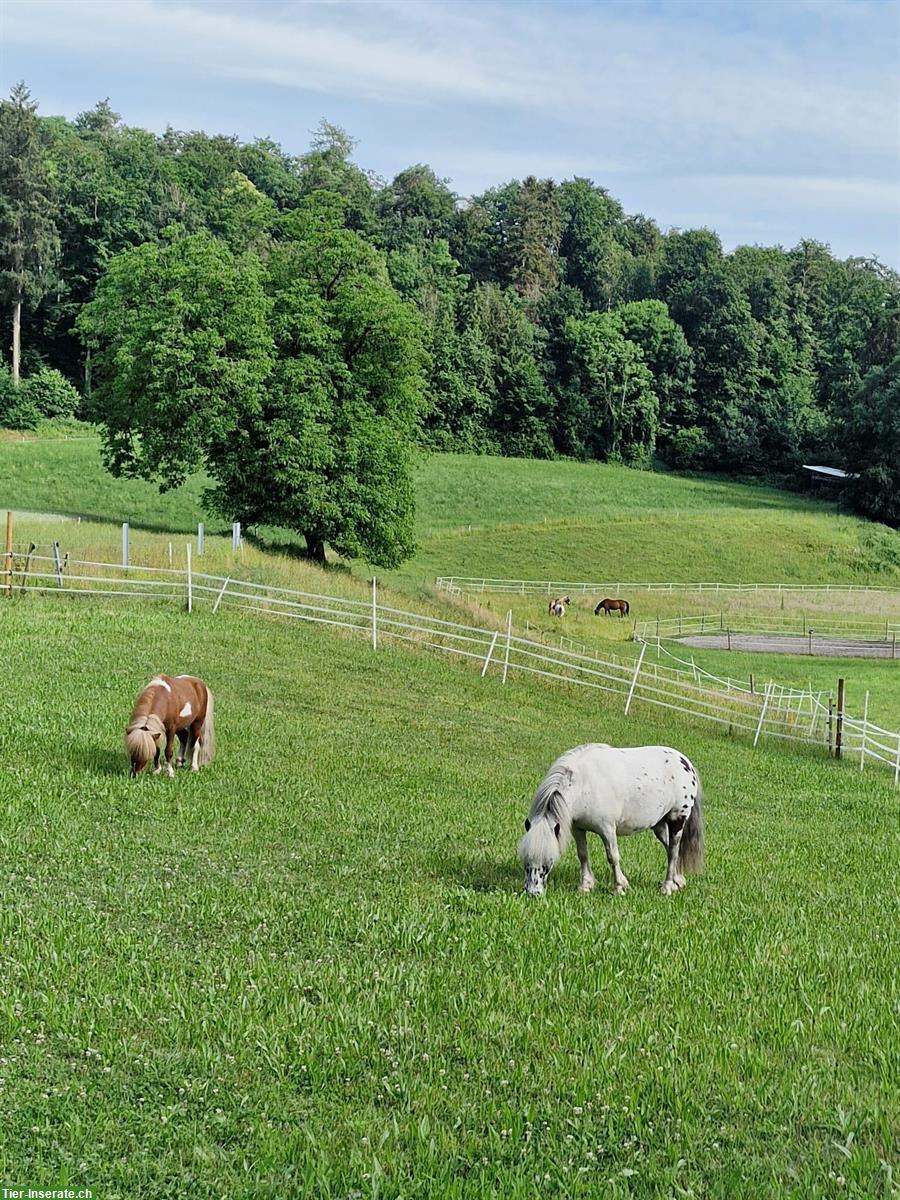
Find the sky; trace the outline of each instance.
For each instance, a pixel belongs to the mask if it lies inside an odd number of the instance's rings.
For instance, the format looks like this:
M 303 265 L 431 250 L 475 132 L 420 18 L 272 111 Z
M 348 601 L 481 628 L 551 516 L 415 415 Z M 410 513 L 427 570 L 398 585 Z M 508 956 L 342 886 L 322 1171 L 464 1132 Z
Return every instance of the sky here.
M 664 228 L 715 228 L 728 250 L 741 243 L 794 245 L 805 236 L 828 243 L 837 256 L 875 256 L 900 269 L 900 0 L 385 0 L 0 0 L 0 88 L 24 78 L 44 113 L 72 117 L 107 96 L 126 122 L 162 132 L 166 126 L 275 139 L 290 153 L 302 153 L 322 117 L 345 127 L 358 141 L 354 160 L 386 179 L 413 163 L 426 162 L 463 197 L 514 178 L 587 176 L 608 189 L 631 212 L 644 212 Z

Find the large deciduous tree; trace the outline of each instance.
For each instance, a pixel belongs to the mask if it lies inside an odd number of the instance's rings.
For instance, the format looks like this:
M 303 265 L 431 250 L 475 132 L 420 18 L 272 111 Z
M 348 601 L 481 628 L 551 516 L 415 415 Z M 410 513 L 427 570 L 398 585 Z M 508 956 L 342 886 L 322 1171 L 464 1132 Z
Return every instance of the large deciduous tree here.
M 35 306 L 51 287 L 59 246 L 55 217 L 56 206 L 48 175 L 40 125 L 36 114 L 37 106 L 23 82 L 13 87 L 9 100 L 0 101 L 0 286 L 5 304 L 12 309 L 12 370 L 14 382 L 19 382 L 21 351 L 21 321 L 23 304 Z
M 80 322 L 84 335 L 95 348 L 95 414 L 104 425 L 111 469 L 178 485 L 188 472 L 203 464 L 213 477 L 209 500 L 217 512 L 250 525 L 275 524 L 303 534 L 311 557 L 324 562 L 326 543 L 341 554 L 392 567 L 413 552 L 411 460 L 421 401 L 423 356 L 418 318 L 390 286 L 383 258 L 344 222 L 345 206 L 340 197 L 320 192 L 280 219 L 277 240 L 265 263 L 249 251 L 237 256 L 225 243 L 206 234 L 183 236 L 167 245 L 146 245 L 116 258 Z

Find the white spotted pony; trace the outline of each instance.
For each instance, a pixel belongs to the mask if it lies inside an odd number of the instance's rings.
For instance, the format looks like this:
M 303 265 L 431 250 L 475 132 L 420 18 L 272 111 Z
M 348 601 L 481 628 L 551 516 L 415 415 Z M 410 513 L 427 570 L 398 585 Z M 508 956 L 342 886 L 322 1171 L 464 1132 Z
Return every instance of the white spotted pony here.
M 166 771 L 171 778 L 175 773 L 172 761 L 174 742 L 177 736 L 180 744 L 178 766 L 183 765 L 188 754 L 191 759 L 191 770 L 195 771 L 212 760 L 215 752 L 212 693 L 203 681 L 190 675 L 169 676 L 159 675 L 151 680 L 138 697 L 125 733 L 125 745 L 131 761 L 131 777 L 139 775 L 153 758 L 156 774 L 162 771 L 160 759 L 164 738 Z
M 571 598 L 568 596 L 562 596 L 550 600 L 548 607 L 548 615 L 552 615 L 562 618 L 565 614 L 567 606 L 571 604 Z
M 661 890 L 665 896 L 681 889 L 685 883 L 683 871 L 698 873 L 703 869 L 704 843 L 702 789 L 696 769 L 686 756 L 672 748 L 658 746 L 617 748 L 602 744 L 586 744 L 568 751 L 553 763 L 536 792 L 518 850 L 525 870 L 525 892 L 535 897 L 544 893 L 547 877 L 574 835 L 581 870 L 580 891 L 591 892 L 596 882 L 588 860 L 587 832 L 594 832 L 602 839 L 612 874 L 615 894 L 624 894 L 630 886 L 620 867 L 617 837 L 651 829 L 667 851 L 667 871 Z

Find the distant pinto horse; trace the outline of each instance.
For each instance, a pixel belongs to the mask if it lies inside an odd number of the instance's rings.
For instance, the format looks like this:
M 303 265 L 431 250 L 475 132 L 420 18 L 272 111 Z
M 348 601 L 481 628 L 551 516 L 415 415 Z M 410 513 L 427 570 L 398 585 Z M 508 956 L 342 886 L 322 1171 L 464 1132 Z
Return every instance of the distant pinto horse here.
M 618 611 L 621 618 L 623 618 L 629 614 L 630 608 L 628 601 L 623 599 L 604 598 L 597 605 L 594 610 L 594 615 L 598 615 L 602 612 L 606 615 L 610 615 L 613 611 Z
M 614 893 L 625 894 L 630 884 L 621 869 L 617 837 L 651 829 L 667 853 L 667 871 L 660 891 L 669 896 L 685 886 L 684 872 L 701 872 L 704 862 L 704 833 L 701 784 L 696 768 L 684 754 L 668 746 L 616 748 L 603 744 L 586 744 L 565 753 L 552 764 L 536 792 L 519 847 L 526 893 L 535 897 L 544 893 L 547 877 L 574 837 L 581 869 L 580 892 L 590 892 L 596 884 L 588 859 L 587 832 L 594 832 L 602 840 L 611 871 Z
M 186 756 L 190 756 L 191 770 L 196 771 L 214 758 L 215 749 L 212 693 L 203 681 L 190 675 L 169 676 L 157 674 L 138 696 L 125 733 L 125 746 L 131 761 L 131 776 L 138 777 L 152 759 L 156 775 L 163 770 L 160 758 L 165 743 L 165 770 L 171 778 L 175 773 L 172 761 L 175 738 L 180 742 L 178 765 L 183 767 Z
M 548 614 L 560 617 L 564 616 L 566 611 L 567 606 L 571 604 L 571 598 L 568 596 L 562 596 L 550 600 L 548 607 Z

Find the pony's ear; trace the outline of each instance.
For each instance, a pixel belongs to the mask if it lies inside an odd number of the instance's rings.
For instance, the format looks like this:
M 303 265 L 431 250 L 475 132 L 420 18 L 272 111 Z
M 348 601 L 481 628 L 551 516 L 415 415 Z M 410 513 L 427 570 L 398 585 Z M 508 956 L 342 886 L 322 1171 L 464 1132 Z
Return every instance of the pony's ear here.
M 531 827 L 531 821 L 526 818 L 524 824 L 525 832 L 529 831 Z
M 558 841 L 561 831 L 561 827 L 559 823 L 556 823 L 554 827 L 554 833 Z

